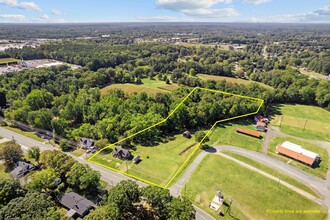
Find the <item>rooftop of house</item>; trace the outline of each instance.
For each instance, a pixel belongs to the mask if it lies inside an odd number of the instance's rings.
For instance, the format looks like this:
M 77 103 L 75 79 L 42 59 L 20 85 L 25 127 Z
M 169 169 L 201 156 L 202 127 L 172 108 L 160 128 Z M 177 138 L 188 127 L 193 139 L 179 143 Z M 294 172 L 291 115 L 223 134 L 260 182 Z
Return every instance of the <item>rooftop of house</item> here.
M 68 214 L 69 215 L 73 216 L 76 213 L 81 216 L 83 216 L 89 211 L 91 207 L 95 207 L 95 204 L 93 203 L 89 200 L 78 194 L 73 192 L 69 192 L 62 195 L 59 201 L 60 204 L 69 209 Z
M 130 155 L 130 152 L 127 150 L 122 148 L 116 147 L 115 148 L 113 151 L 114 154 L 119 154 L 120 153 L 125 157 Z
M 80 139 L 80 144 L 82 147 L 86 147 L 88 148 L 94 146 L 95 141 L 92 139 L 84 138 L 84 137 Z
M 14 178 L 16 178 L 14 179 L 21 177 L 28 172 L 36 168 L 35 167 L 33 164 L 32 164 L 22 161 L 18 161 L 15 165 L 14 171 L 13 169 L 10 173 L 10 175 Z

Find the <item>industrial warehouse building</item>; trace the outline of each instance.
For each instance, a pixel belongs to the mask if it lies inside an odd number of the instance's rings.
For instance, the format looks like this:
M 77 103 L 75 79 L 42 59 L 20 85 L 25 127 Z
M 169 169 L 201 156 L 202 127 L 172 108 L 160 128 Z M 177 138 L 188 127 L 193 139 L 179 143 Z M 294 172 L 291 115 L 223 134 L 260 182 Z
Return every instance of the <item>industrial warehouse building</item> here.
M 286 141 L 285 142 L 281 144 L 276 147 L 276 152 L 280 154 L 288 157 L 310 166 L 311 166 L 315 163 L 318 163 L 320 159 L 319 155 L 315 153 L 308 150 L 304 149 L 299 145 Z

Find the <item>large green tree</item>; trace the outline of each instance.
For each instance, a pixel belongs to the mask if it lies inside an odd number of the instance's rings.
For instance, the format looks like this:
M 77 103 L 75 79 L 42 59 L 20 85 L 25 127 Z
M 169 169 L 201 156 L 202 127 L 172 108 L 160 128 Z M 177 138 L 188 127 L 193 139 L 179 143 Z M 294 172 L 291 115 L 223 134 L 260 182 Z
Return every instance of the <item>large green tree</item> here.
M 57 174 L 58 173 L 59 174 L 61 179 L 65 179 L 66 175 L 71 169 L 75 163 L 77 163 L 73 158 L 59 151 L 54 150 L 52 151 L 48 150 L 41 152 L 40 159 L 40 164 L 41 162 L 43 168 L 54 168 Z
M 24 196 L 26 192 L 21 186 L 19 182 L 18 181 L 10 180 L 0 180 L 0 209 L 8 203 L 13 199 Z
M 39 163 L 40 155 L 40 148 L 36 146 L 34 147 L 33 147 L 28 150 L 28 153 L 29 157 L 37 161 L 37 163 Z
M 199 143 L 202 141 L 204 141 L 200 144 L 202 145 L 204 145 L 202 144 L 206 142 L 210 139 L 205 135 L 207 134 L 203 131 L 197 131 L 195 134 L 195 141 Z
M 26 188 L 34 190 L 39 191 L 46 191 L 46 192 L 56 187 L 56 183 L 55 181 L 58 177 L 54 169 L 46 169 L 44 170 L 43 170 L 34 174 L 33 173 L 32 180 L 27 184 Z
M 166 205 L 170 202 L 172 198 L 170 194 L 169 190 L 153 186 L 148 186 L 141 189 L 141 195 L 145 201 L 149 203 L 157 213 L 159 217 L 166 217 Z
M 24 197 L 19 197 L 12 200 L 4 207 L 0 211 L 0 220 L 15 219 L 25 220 L 38 219 L 45 219 L 48 212 L 48 208 L 52 207 L 56 204 L 52 201 L 51 197 L 46 194 L 37 192 L 27 193 Z
M 12 141 L 6 144 L 2 147 L 0 149 L 0 159 L 4 159 L 5 161 L 8 165 L 13 164 L 22 158 L 23 154 L 23 152 L 20 145 Z
M 190 201 L 184 198 L 178 197 L 180 198 L 173 198 L 171 202 L 168 207 L 168 213 L 169 211 L 168 218 L 166 219 L 175 220 L 191 220 L 195 219 L 195 214 L 196 212 L 193 206 Z
M 98 190 L 99 185 L 100 187 L 100 173 L 96 171 L 91 169 L 87 164 L 77 163 L 72 166 L 70 170 L 66 175 L 67 179 L 67 183 L 73 188 L 83 192 L 90 193 L 96 193 Z
M 107 204 L 109 205 L 102 206 L 93 211 L 85 217 L 83 218 L 86 220 L 120 220 L 122 219 L 118 207 L 114 204 Z
M 132 210 L 133 206 L 133 203 L 135 203 L 139 201 L 140 192 L 138 186 L 135 182 L 129 180 L 127 181 L 123 181 L 121 182 L 110 190 L 108 194 L 107 204 L 116 204 L 120 211 L 127 211 Z

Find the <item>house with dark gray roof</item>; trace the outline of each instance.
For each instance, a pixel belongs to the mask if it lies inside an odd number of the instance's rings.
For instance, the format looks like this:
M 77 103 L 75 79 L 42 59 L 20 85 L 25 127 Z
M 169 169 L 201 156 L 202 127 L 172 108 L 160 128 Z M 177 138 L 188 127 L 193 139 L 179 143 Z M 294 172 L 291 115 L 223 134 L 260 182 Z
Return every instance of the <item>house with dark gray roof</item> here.
M 80 146 L 84 149 L 94 149 L 94 145 L 95 141 L 92 139 L 84 138 L 84 137 L 80 139 Z
M 62 195 L 59 200 L 59 203 L 63 206 L 68 209 L 67 214 L 70 217 L 77 218 L 84 217 L 87 213 L 88 215 L 89 211 L 93 208 L 96 208 L 96 205 L 94 203 L 87 199 L 74 192 L 70 192 Z
M 33 164 L 22 161 L 19 161 L 15 163 L 15 167 L 14 170 L 11 171 L 10 174 L 14 179 L 18 179 L 23 176 L 27 173 L 35 169 L 35 166 Z
M 127 160 L 131 158 L 132 157 L 131 152 L 125 149 L 117 147 L 115 147 L 112 153 L 113 153 L 113 156 L 119 158 L 119 159 L 123 159 Z

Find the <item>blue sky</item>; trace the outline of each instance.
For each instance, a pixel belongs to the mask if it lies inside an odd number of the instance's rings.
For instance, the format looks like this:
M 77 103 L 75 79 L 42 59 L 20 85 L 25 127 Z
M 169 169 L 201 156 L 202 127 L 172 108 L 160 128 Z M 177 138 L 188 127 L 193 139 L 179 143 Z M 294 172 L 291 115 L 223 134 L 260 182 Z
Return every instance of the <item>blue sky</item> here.
M 276 22 L 311 23 L 330 23 L 330 0 L 115 0 L 13 0 L 0 0 L 0 22 L 24 22 L 43 23 L 80 22 L 185 22 Z

